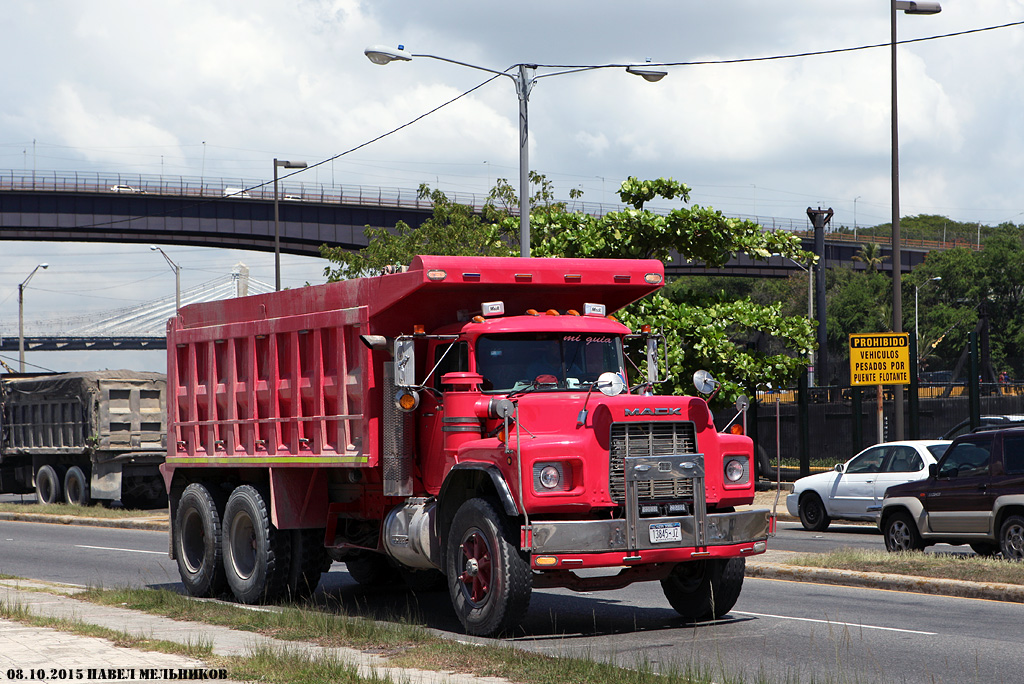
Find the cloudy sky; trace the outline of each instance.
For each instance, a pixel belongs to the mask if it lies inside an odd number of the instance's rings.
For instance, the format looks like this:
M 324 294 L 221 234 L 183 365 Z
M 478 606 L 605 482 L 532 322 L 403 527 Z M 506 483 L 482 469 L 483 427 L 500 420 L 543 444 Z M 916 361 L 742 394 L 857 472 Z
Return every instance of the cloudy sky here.
M 485 193 L 497 178 L 518 179 L 517 100 L 511 79 L 502 77 L 371 145 L 359 146 L 410 122 L 491 78 L 486 72 L 426 58 L 377 67 L 362 55 L 366 45 L 390 45 L 501 71 L 519 63 L 578 66 L 671 63 L 666 79 L 650 84 L 615 67 L 539 79 L 530 97 L 530 166 L 552 180 L 559 197 L 579 188 L 587 201 L 613 203 L 619 182 L 628 176 L 676 178 L 693 187 L 692 202 L 771 223 L 803 222 L 807 206 L 833 207 L 837 225 L 886 223 L 891 213 L 889 47 L 846 51 L 889 42 L 889 0 L 719 0 L 454 2 L 323 0 L 167 0 L 162 2 L 45 0 L 8 5 L 0 31 L 6 65 L 0 88 L 0 172 L 85 172 L 228 178 L 258 183 L 271 179 L 273 157 L 325 163 L 294 176 L 296 182 L 414 189 L 423 181 L 450 193 Z M 1020 180 L 1024 175 L 1024 25 L 939 37 L 1024 21 L 1024 0 L 944 0 L 941 15 L 898 17 L 899 40 L 934 38 L 899 47 L 901 215 L 938 214 L 983 224 L 1024 223 Z M 4 242 L 0 246 L 0 332 L 17 331 L 17 285 L 41 261 L 49 264 L 26 289 L 26 319 L 53 319 L 126 307 L 174 295 L 174 275 L 159 254 L 139 246 Z M 272 254 L 166 246 L 167 253 L 182 266 L 183 288 L 226 277 L 236 263 L 245 262 L 256 279 L 273 283 Z M 164 370 L 163 353 L 30 353 L 30 369 L 64 370 L 113 367 Z M 319 260 L 285 257 L 282 277 L 287 287 L 322 281 Z M 830 54 L 764 60 L 819 51 Z

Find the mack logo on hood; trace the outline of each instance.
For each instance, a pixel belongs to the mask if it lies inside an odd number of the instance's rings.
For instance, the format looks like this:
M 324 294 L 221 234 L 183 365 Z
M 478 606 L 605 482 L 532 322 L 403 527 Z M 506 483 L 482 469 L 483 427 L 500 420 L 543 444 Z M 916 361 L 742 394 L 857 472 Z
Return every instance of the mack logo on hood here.
M 660 407 L 652 408 L 648 407 L 644 408 L 624 409 L 625 416 L 648 416 L 655 415 L 659 416 L 666 415 L 681 415 L 681 407 L 672 408 L 666 407 Z

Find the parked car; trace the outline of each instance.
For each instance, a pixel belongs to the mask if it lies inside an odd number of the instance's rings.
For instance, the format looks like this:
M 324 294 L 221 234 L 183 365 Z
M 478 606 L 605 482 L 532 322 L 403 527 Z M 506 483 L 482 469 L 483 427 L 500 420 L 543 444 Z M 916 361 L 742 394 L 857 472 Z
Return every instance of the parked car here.
M 938 543 L 967 544 L 979 555 L 990 555 L 1000 552 L 1007 559 L 1024 560 L 1024 427 L 1014 427 L 975 432 L 956 438 L 925 480 L 891 487 L 883 500 L 877 524 L 884 535 L 887 550 L 894 552 L 916 550 Z
M 252 196 L 243 188 L 224 187 L 223 192 L 223 197 L 234 198 L 243 198 L 248 199 Z
M 115 185 L 110 188 L 111 192 L 120 193 L 145 194 L 141 190 L 132 186 L 126 185 Z
M 868 510 L 882 500 L 888 487 L 928 477 L 929 466 L 935 463 L 951 442 L 944 440 L 909 440 L 874 445 L 862 451 L 844 464 L 837 464 L 833 470 L 798 479 L 794 484 L 793 493 L 787 496 L 786 502 L 789 513 L 799 518 L 804 528 L 813 531 L 826 530 L 833 519 L 872 521 L 876 520 L 876 512 Z
M 1010 414 L 1006 415 L 984 415 L 980 416 L 980 428 L 993 426 L 1006 427 L 1013 423 L 1022 423 L 1024 426 L 1024 415 L 1016 414 Z M 970 418 L 959 423 L 943 434 L 942 439 L 952 440 L 961 435 L 971 431 L 970 422 Z

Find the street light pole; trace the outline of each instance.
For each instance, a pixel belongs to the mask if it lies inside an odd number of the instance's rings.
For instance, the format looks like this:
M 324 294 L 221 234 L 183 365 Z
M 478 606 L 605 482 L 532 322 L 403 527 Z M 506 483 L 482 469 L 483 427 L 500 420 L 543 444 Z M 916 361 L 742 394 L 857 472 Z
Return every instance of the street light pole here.
M 181 294 L 180 281 L 180 265 L 171 260 L 169 256 L 159 247 L 155 245 L 150 246 L 151 251 L 159 251 L 168 263 L 175 274 L 176 280 L 176 300 L 175 311 L 177 312 L 181 307 L 180 292 Z
M 276 291 L 281 291 L 280 247 L 279 224 L 278 170 L 278 168 L 285 168 L 289 169 L 298 168 L 306 168 L 308 164 L 304 161 L 293 161 L 279 160 L 275 158 L 273 162 L 274 229 L 275 261 L 275 285 Z
M 28 283 L 39 268 L 48 269 L 48 263 L 40 263 L 32 271 L 18 286 L 19 324 L 19 372 L 24 373 L 25 369 L 24 338 L 24 290 Z
M 520 184 L 519 191 L 520 213 L 520 252 L 522 257 L 530 257 L 530 204 L 529 189 L 528 118 L 528 100 L 534 84 L 541 78 L 591 70 L 599 67 L 583 67 L 570 69 L 536 76 L 537 64 L 520 64 L 515 66 L 517 72 L 513 74 L 430 54 L 415 54 L 407 52 L 401 44 L 397 49 L 384 46 L 369 46 L 363 52 L 372 63 L 380 65 L 385 65 L 393 61 L 411 61 L 414 57 L 429 58 L 462 66 L 509 78 L 514 82 L 519 102 L 519 134 Z M 649 82 L 656 82 L 668 73 L 641 65 L 632 65 L 625 68 L 628 73 L 639 76 Z
M 900 227 L 898 139 L 897 66 L 897 10 L 902 11 L 907 14 L 936 14 L 942 10 L 939 2 L 919 2 L 912 0 L 890 0 L 891 56 L 891 145 L 892 225 L 893 333 L 903 333 L 902 310 L 901 267 L 902 263 Z M 894 427 L 895 439 L 901 440 L 905 437 L 904 394 L 903 385 L 897 384 L 894 389 Z

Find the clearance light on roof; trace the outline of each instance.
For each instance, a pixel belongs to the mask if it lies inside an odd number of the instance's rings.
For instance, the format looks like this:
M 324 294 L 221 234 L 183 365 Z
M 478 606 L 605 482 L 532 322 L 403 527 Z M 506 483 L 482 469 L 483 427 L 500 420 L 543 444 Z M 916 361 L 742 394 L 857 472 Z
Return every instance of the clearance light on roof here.
M 432 281 L 442 281 L 446 279 L 447 275 L 446 271 L 442 269 L 432 269 L 427 271 L 427 278 Z
M 606 316 L 606 308 L 604 304 L 588 303 L 584 303 L 584 316 Z
M 647 273 L 644 277 L 645 282 L 649 284 L 660 284 L 662 281 L 662 275 L 657 273 Z
M 573 309 L 569 309 L 566 311 L 566 315 L 575 316 L 580 316 L 580 314 L 577 310 Z
M 483 316 L 497 316 L 504 315 L 505 310 L 503 301 L 496 301 L 492 302 L 482 302 L 481 307 Z
M 530 308 L 532 309 L 527 309 L 525 313 L 528 315 L 535 316 L 540 316 L 539 312 L 535 309 Z
M 545 315 L 552 316 L 556 316 L 560 315 L 558 311 L 554 309 L 548 309 L 545 313 Z

